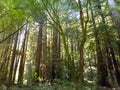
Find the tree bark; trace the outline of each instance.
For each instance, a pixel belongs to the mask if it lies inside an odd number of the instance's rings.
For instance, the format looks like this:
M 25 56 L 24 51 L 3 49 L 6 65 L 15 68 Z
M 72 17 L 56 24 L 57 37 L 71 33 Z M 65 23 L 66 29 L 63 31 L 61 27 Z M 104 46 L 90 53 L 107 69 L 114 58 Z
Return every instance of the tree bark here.
M 39 82 L 40 74 L 40 64 L 42 57 L 42 30 L 43 26 L 40 22 L 39 24 L 40 26 L 39 27 L 38 36 L 37 45 L 37 49 L 36 54 L 37 52 L 36 57 L 36 61 L 35 64 L 36 62 L 35 69 L 35 82 Z
M 27 30 L 26 30 L 24 35 L 24 39 L 22 44 L 22 48 L 20 62 L 19 73 L 18 80 L 18 84 L 21 85 L 23 84 L 24 74 L 25 60 L 26 55 L 26 51 L 27 39 Z
M 12 77 L 13 75 L 13 68 L 14 62 L 16 55 L 16 50 L 18 39 L 18 34 L 20 33 L 17 33 L 15 37 L 15 39 L 13 43 L 14 43 L 13 51 L 11 59 L 11 63 L 10 68 L 9 75 L 8 79 L 9 85 L 14 83 L 13 82 L 12 80 L 14 78 Z
M 97 63 L 98 77 L 98 82 L 97 80 L 98 85 L 105 86 L 109 85 L 108 84 L 107 77 L 108 75 L 106 67 L 106 64 L 103 59 L 102 52 L 101 51 L 100 44 L 97 31 L 95 22 L 92 8 L 91 5 L 92 7 L 91 2 L 90 0 L 89 4 L 90 2 L 90 7 L 92 20 L 94 31 L 93 30 L 95 37 L 96 48 L 97 58 Z

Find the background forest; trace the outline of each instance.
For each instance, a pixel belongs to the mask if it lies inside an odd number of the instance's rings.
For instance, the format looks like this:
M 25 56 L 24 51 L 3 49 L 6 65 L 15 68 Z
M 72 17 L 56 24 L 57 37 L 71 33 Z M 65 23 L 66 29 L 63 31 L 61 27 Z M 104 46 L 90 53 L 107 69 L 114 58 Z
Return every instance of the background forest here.
M 0 0 L 0 90 L 113 90 L 119 90 L 120 80 L 120 6 L 119 8 L 120 2 L 119 0 Z

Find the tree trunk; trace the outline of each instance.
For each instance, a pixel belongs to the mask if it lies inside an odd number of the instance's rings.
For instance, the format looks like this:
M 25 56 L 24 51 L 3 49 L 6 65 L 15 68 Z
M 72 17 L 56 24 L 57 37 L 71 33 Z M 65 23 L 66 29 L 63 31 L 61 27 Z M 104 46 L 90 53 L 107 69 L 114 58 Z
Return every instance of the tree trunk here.
M 119 12 L 113 9 L 111 10 L 112 14 L 112 18 L 115 25 L 117 29 L 119 41 L 117 42 L 119 50 L 119 56 L 120 54 L 120 17 Z M 116 5 L 115 0 L 108 0 L 108 5 L 109 3 L 110 8 L 116 8 Z
M 58 52 L 57 48 L 58 36 L 58 32 L 55 30 L 53 30 L 53 36 L 52 49 L 52 79 L 55 79 L 57 75 L 56 70 L 57 72 L 56 68 L 57 70 L 56 66 L 58 58 Z
M 39 82 L 40 72 L 40 62 L 42 58 L 42 32 L 43 24 L 42 26 L 40 22 L 39 26 L 40 24 L 38 34 L 37 48 L 37 50 L 36 54 L 37 52 L 36 57 L 36 61 L 35 64 L 36 62 L 35 69 L 35 82 Z
M 41 71 L 41 76 L 39 76 L 43 79 L 45 79 L 46 73 L 46 69 L 47 55 L 47 32 L 46 27 L 43 31 L 43 42 L 44 40 L 43 45 L 43 57 Z
M 5 47 L 2 57 L 3 56 L 1 59 L 2 62 L 0 66 L 2 66 L 0 68 L 1 70 L 0 71 L 2 71 L 0 78 L 1 79 L 0 82 L 1 80 L 0 84 L 1 82 L 5 82 L 7 80 L 8 68 L 8 63 L 9 65 L 11 50 L 10 52 L 11 48 L 11 41 L 13 40 L 8 39 L 10 40 L 6 42 L 7 46 L 6 44 Z
M 108 60 L 113 60 L 109 62 L 113 62 L 112 66 L 113 64 L 115 68 L 115 73 L 118 84 L 120 85 L 120 77 L 119 79 L 120 73 L 119 68 L 117 63 L 116 60 L 115 55 L 113 49 L 111 45 L 111 42 L 109 38 L 109 34 L 106 26 L 105 29 L 106 41 L 105 42 L 108 47 L 105 48 L 108 48 L 110 55 L 111 59 Z M 108 0 L 110 5 L 112 6 L 110 7 L 114 7 L 115 5 L 115 4 L 114 0 Z M 100 14 L 102 18 L 102 21 L 105 25 L 105 21 L 103 13 Z M 115 16 L 118 16 L 118 12 L 113 11 L 112 14 Z M 98 3 L 99 8 L 98 6 L 98 8 L 100 11 L 101 13 L 102 11 L 100 3 Z M 120 25 L 120 22 L 117 22 L 115 19 L 116 25 L 119 23 Z M 120 29 L 119 24 L 117 27 Z M 99 0 L 98 2 L 100 2 Z M 118 17 L 114 17 L 116 18 Z M 119 29 L 119 31 L 120 31 L 120 30 Z
M 19 73 L 18 80 L 18 84 L 21 85 L 23 84 L 24 75 L 24 71 L 25 61 L 26 52 L 27 38 L 27 30 L 26 30 L 24 35 L 24 39 L 22 44 L 22 48 L 20 62 Z
M 97 80 L 98 84 L 98 85 L 105 86 L 109 85 L 108 84 L 107 77 L 108 75 L 106 67 L 106 63 L 104 62 L 101 50 L 100 45 L 99 38 L 98 40 L 98 35 L 95 22 L 92 8 L 91 7 L 91 2 L 90 0 L 90 4 L 91 14 L 92 20 L 94 31 L 93 30 L 95 37 L 96 48 L 97 58 L 97 63 L 98 77 L 98 82 Z
M 16 57 L 15 61 L 13 62 L 15 62 L 14 65 L 14 67 L 13 78 L 13 82 L 15 82 L 15 80 L 17 69 L 20 57 L 20 54 L 17 54 L 20 53 L 21 49 L 19 52 L 19 48 L 18 50 L 20 43 L 20 38 L 18 41 L 18 47 L 17 45 L 18 48 L 16 50 L 16 55 L 17 53 Z
M 14 66 L 14 62 L 16 55 L 16 50 L 18 39 L 18 34 L 20 33 L 17 33 L 15 37 L 15 40 L 13 42 L 14 44 L 13 51 L 11 59 L 11 63 L 10 68 L 9 75 L 8 79 L 9 85 L 14 83 L 13 82 L 12 80 L 14 78 L 12 77 L 13 75 L 13 66 L 14 68 L 13 64 Z
M 79 51 L 80 55 L 79 68 L 79 80 L 80 88 L 82 88 L 82 85 L 84 80 L 83 76 L 84 68 L 84 51 L 83 48 L 84 50 L 84 45 L 86 41 L 86 34 L 87 24 L 89 19 L 88 12 L 88 2 L 87 0 L 86 7 L 87 7 L 86 10 L 87 18 L 86 16 L 87 20 L 88 21 L 84 21 L 84 17 L 82 7 L 81 0 L 78 0 L 78 7 L 79 11 L 80 23 L 82 31 L 82 37 L 81 38 L 83 39 L 81 39 Z

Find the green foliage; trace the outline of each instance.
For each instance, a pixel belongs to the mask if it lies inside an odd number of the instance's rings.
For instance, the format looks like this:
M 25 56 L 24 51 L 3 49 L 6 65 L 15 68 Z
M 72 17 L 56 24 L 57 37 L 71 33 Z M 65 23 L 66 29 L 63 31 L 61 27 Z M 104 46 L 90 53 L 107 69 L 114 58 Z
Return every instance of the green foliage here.
M 7 90 L 7 88 L 4 84 L 0 84 L 0 90 Z
M 39 79 L 34 72 L 34 68 L 33 67 L 35 66 L 36 54 L 37 40 L 38 30 L 40 26 L 41 25 L 45 24 L 43 31 L 47 30 L 46 31 L 47 40 L 47 45 L 46 50 L 47 54 L 45 55 L 47 59 L 46 60 L 47 64 L 46 66 L 48 70 L 52 64 L 50 63 L 54 63 L 51 58 L 52 54 L 53 32 L 53 30 L 59 31 L 60 37 L 60 45 L 61 47 L 59 52 L 61 57 L 57 60 L 62 60 L 66 63 L 56 63 L 56 66 L 62 65 L 60 66 L 64 68 L 61 68 L 60 73 L 65 80 L 55 79 L 54 78 L 53 85 L 54 86 L 45 85 L 47 84 L 36 85 L 25 87 L 20 88 L 22 87 L 15 86 L 11 87 L 11 90 L 21 90 L 19 89 L 26 90 L 74 90 L 76 86 L 73 82 L 67 81 L 66 79 L 70 77 L 68 73 L 72 71 L 71 75 L 77 75 L 77 74 L 82 71 L 78 71 L 80 60 L 81 62 L 79 53 L 80 55 L 79 49 L 82 42 L 81 39 L 82 41 L 83 36 L 87 35 L 87 39 L 84 50 L 83 48 L 82 48 L 84 52 L 84 67 L 85 65 L 84 72 L 84 77 L 85 81 L 83 84 L 83 90 L 95 90 L 97 86 L 95 88 L 95 84 L 97 73 L 95 62 L 97 55 L 96 47 L 97 45 L 95 39 L 94 31 L 94 27 L 92 23 L 92 21 L 88 22 L 88 26 L 87 30 L 84 35 L 83 35 L 79 18 L 80 18 L 79 11 L 76 0 L 0 0 L 0 41 L 1 41 L 10 34 L 18 30 L 18 28 L 22 25 L 27 21 L 30 21 L 26 24 L 28 24 L 29 33 L 27 33 L 28 35 L 28 42 L 27 51 L 25 52 L 27 65 L 32 65 L 27 69 L 31 69 L 27 74 L 27 78 L 32 80 L 34 79 L 35 81 Z M 103 51 L 101 50 L 102 54 L 105 58 L 106 61 L 106 56 L 104 56 L 104 54 L 106 55 L 105 48 L 110 46 L 110 45 L 106 44 L 109 40 L 105 38 L 109 38 L 110 42 L 111 42 L 111 46 L 114 50 L 115 54 L 115 57 L 119 58 L 118 46 L 119 40 L 115 25 L 113 25 L 110 14 L 110 10 L 120 11 L 120 9 L 117 5 L 115 8 L 110 9 L 107 4 L 107 0 L 101 0 L 97 1 L 95 0 L 91 0 L 92 4 L 91 8 L 93 9 L 96 27 L 97 37 L 100 43 L 100 48 L 104 50 Z M 88 20 L 86 13 L 86 1 L 88 0 L 81 0 L 82 4 L 82 8 L 84 16 L 84 21 Z M 0 59 L 2 56 L 1 52 L 2 53 L 4 53 L 4 47 L 9 43 L 2 43 L 1 47 L 0 48 Z M 43 42 L 44 44 L 46 37 L 44 40 L 44 34 L 43 32 L 42 42 L 43 48 L 44 46 Z M 104 23 L 102 22 L 101 15 L 102 15 L 106 22 Z M 13 42 L 10 44 L 13 45 L 15 39 L 11 39 Z M 115 18 L 119 21 L 120 17 L 119 16 Z M 90 66 L 95 68 L 93 69 L 89 69 Z M 20 29 L 24 31 L 25 27 L 24 27 Z M 22 46 L 21 45 L 21 41 L 18 47 Z M 43 51 L 45 50 L 41 50 L 42 54 L 44 54 Z M 99 4 L 100 4 L 102 8 L 100 9 Z M 10 59 L 12 55 L 10 52 Z M 30 81 L 31 85 L 34 83 Z M 91 20 L 91 14 L 90 16 L 89 14 L 90 18 Z M 19 56 L 17 54 L 16 58 Z M 0 65 L 1 63 L 3 61 L 0 61 Z M 107 31 L 108 35 L 106 33 Z M 9 56 L 8 54 L 7 57 Z
M 67 86 L 71 87 L 75 87 L 75 84 L 74 83 L 67 80 L 54 79 L 54 81 L 53 82 L 59 85 Z

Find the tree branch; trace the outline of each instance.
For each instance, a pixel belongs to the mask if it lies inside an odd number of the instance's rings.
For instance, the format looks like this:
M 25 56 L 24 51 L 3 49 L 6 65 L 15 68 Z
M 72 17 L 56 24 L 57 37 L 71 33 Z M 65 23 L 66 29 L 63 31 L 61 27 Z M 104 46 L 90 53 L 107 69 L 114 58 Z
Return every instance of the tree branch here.
M 7 36 L 7 37 L 0 41 L 0 44 L 7 40 L 8 39 L 12 36 L 23 28 L 27 23 L 27 22 L 24 24 L 19 28 L 17 28 L 19 29 Z

